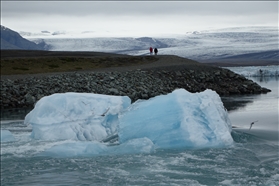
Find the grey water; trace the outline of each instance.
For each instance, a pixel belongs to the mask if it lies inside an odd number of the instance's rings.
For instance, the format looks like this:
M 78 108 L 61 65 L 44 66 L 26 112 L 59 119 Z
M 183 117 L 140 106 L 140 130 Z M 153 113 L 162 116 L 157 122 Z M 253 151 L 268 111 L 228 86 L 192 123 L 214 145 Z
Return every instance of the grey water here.
M 61 143 L 58 141 L 47 143 L 29 139 L 30 134 L 32 129 L 23 125 L 24 116 L 31 110 L 18 109 L 5 111 L 1 111 L 1 129 L 10 130 L 16 139 L 14 142 L 1 143 L 1 185 L 24 185 L 28 186 L 37 185 L 149 185 L 279 185 L 279 156 L 278 133 L 278 78 L 274 78 L 265 79 L 257 78 L 251 78 L 256 82 L 262 86 L 271 89 L 272 92 L 265 94 L 222 97 L 223 102 L 228 111 L 232 125 L 238 127 L 233 130 L 232 135 L 235 142 L 233 146 L 225 148 L 187 149 L 157 150 L 153 153 L 147 154 L 119 155 L 112 155 L 95 157 L 65 158 L 39 157 L 34 155 L 49 146 Z M 249 131 L 250 123 L 257 120 L 250 130 Z

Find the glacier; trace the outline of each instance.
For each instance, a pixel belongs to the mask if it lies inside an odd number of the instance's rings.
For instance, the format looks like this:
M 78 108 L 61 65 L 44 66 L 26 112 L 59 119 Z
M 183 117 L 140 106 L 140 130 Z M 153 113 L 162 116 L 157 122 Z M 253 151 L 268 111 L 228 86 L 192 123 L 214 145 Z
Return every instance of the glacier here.
M 89 34 L 77 33 L 67 33 L 63 35 L 54 35 L 43 33 L 38 34 L 33 33 L 27 34 L 21 32 L 21 36 L 38 44 L 43 42 L 50 46 L 50 51 L 85 51 L 104 52 L 133 55 L 150 55 L 148 50 L 150 46 L 155 47 L 159 49 L 159 55 L 175 55 L 199 61 L 205 61 L 215 59 L 220 59 L 237 55 L 274 50 L 278 51 L 278 28 L 274 27 L 230 27 L 232 28 L 215 29 L 195 31 L 179 35 L 151 37 L 97 37 L 88 33 Z
M 147 100 L 139 100 L 133 103 L 128 96 L 116 96 L 85 93 L 60 93 L 44 97 L 36 103 L 34 109 L 27 114 L 24 121 L 26 125 L 32 125 L 32 132 L 30 136 L 33 140 L 52 141 L 58 141 L 63 142 L 50 147 L 37 155 L 44 156 L 62 157 L 107 155 L 116 154 L 152 153 L 156 149 L 186 149 L 209 148 L 221 148 L 233 145 L 233 140 L 231 134 L 231 124 L 227 113 L 219 96 L 215 91 L 209 90 L 199 93 L 191 93 L 183 89 L 177 89 L 170 93 L 154 97 Z M 103 141 L 113 135 L 118 136 L 117 141 Z
M 15 139 L 11 132 L 8 130 L 1 130 L 1 143 L 4 142 L 11 142 L 15 141 Z

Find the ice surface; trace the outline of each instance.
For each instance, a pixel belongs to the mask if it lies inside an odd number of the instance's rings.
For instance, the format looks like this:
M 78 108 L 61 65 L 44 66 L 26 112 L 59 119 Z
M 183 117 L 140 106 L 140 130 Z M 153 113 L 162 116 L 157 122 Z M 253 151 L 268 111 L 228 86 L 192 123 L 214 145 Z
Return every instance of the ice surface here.
M 178 89 L 167 95 L 158 96 L 147 101 L 138 101 L 131 105 L 126 112 L 123 112 L 119 117 L 119 142 L 123 143 L 131 139 L 147 137 L 154 143 L 156 147 L 163 148 L 191 148 L 214 147 L 224 147 L 232 144 L 233 140 L 230 134 L 231 130 L 231 124 L 222 102 L 220 98 L 216 92 L 209 90 L 199 93 L 190 93 L 183 89 Z
M 111 96 L 98 94 L 82 93 L 61 93 L 44 97 L 36 103 L 35 107 L 25 118 L 24 124 L 32 124 L 32 132 L 31 137 L 35 139 L 46 140 L 65 140 L 67 139 L 84 141 L 89 140 L 95 140 L 99 141 L 116 132 L 118 124 L 118 113 L 119 113 L 131 104 L 130 98 L 126 96 Z
M 89 157 L 93 156 L 112 155 L 133 154 L 146 153 L 150 153 L 154 151 L 154 145 L 150 139 L 146 138 L 140 138 L 138 139 L 133 139 L 122 144 L 115 146 L 108 146 L 103 143 L 97 142 L 96 141 L 90 142 L 71 142 L 59 145 L 56 145 L 39 154 L 39 156 L 47 156 L 63 158 L 68 157 Z
M 229 69 L 234 72 L 244 76 L 247 77 L 279 77 L 279 70 L 278 65 L 275 65 L 271 66 L 257 66 L 239 67 L 223 67 Z
M 36 43 L 39 43 L 43 41 L 50 46 L 50 50 L 55 51 L 90 51 L 109 52 L 132 55 L 150 55 L 148 50 L 150 46 L 157 47 L 159 50 L 159 55 L 176 55 L 196 60 L 203 60 L 227 57 L 248 53 L 259 52 L 273 50 L 278 50 L 278 28 L 274 27 L 239 27 L 235 28 L 230 28 L 210 30 L 198 31 L 182 34 L 184 35 L 176 35 L 165 37 L 144 38 L 126 37 L 97 37 L 89 34 L 79 34 L 79 35 L 67 33 L 60 35 L 53 35 L 49 34 L 47 37 L 45 33 L 37 34 L 22 35 L 26 38 Z
M 15 139 L 11 132 L 8 130 L 1 130 L 1 143 L 4 142 L 10 142 L 15 141 Z
M 215 91 L 209 90 L 199 93 L 191 93 L 183 89 L 177 89 L 171 93 L 155 97 L 148 100 L 139 100 L 132 104 L 130 98 L 126 96 L 114 96 L 84 93 L 74 93 L 54 94 L 50 96 L 46 96 L 36 103 L 35 107 L 25 118 L 25 124 L 31 124 L 33 129 L 31 136 L 33 139 L 57 141 L 63 141 L 39 154 L 45 156 L 64 157 L 81 156 L 91 156 L 117 154 L 149 153 L 158 148 L 166 149 L 175 148 L 195 148 L 226 147 L 233 144 L 233 140 L 231 136 L 231 124 L 227 113 L 219 96 Z M 110 142 L 106 143 L 102 142 L 105 138 L 118 133 L 118 141 L 111 146 Z

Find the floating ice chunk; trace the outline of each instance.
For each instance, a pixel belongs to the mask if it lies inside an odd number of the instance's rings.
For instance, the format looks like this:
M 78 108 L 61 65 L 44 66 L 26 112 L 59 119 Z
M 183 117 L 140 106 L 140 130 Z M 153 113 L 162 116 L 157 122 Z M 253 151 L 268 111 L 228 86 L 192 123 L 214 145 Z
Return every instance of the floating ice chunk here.
M 32 132 L 31 137 L 35 139 L 48 140 L 64 140 L 68 139 L 73 140 L 90 141 L 95 140 L 99 141 L 116 132 L 118 124 L 118 113 L 119 113 L 131 104 L 130 98 L 126 96 L 113 96 L 97 94 L 83 93 L 60 93 L 44 97 L 36 103 L 35 107 L 25 118 L 24 124 L 32 124 Z
M 154 98 L 145 101 L 140 100 L 131 105 L 126 111 L 119 115 L 119 142 L 124 143 L 129 140 L 137 138 L 141 138 L 148 137 L 158 148 L 191 148 L 214 147 L 223 147 L 233 144 L 233 140 L 230 133 L 231 131 L 231 124 L 222 102 L 219 96 L 216 92 L 209 90 L 199 93 L 194 94 L 182 89 L 178 89 L 167 95 L 158 96 Z
M 10 142 L 15 141 L 15 139 L 11 132 L 8 130 L 1 130 L 1 143 L 4 142 Z
M 216 92 L 209 90 L 199 93 L 192 94 L 183 89 L 178 89 L 167 95 L 158 96 L 148 100 L 140 100 L 131 105 L 131 99 L 125 96 L 112 96 L 95 94 L 79 93 L 56 94 L 42 98 L 36 105 L 34 109 L 26 116 L 25 123 L 31 123 L 33 130 L 31 136 L 36 139 L 49 140 L 81 140 L 79 141 L 65 142 L 64 144 L 54 146 L 40 154 L 46 156 L 62 157 L 107 155 L 116 154 L 150 153 L 157 148 L 182 148 L 223 147 L 231 145 L 233 142 L 231 135 L 231 124 L 222 102 L 220 98 Z M 99 142 L 105 139 L 109 136 L 117 136 L 117 132 L 119 137 L 119 145 L 113 146 L 108 146 L 104 143 Z
M 117 146 L 115 146 L 109 147 L 108 155 L 109 154 L 113 154 L 117 155 L 126 154 L 133 154 L 146 153 L 150 153 L 154 151 L 155 150 L 154 145 L 154 144 L 150 139 L 146 138 L 139 138 L 135 139 L 132 139 L 124 143 Z
M 138 139 L 133 139 L 122 144 L 115 146 L 107 146 L 106 144 L 94 141 L 88 142 L 90 141 L 83 142 L 79 141 L 71 142 L 54 146 L 39 154 L 39 156 L 46 156 L 62 158 L 73 157 L 90 157 L 95 156 L 114 155 L 133 154 L 146 153 L 150 153 L 154 151 L 154 145 L 150 139 L 146 138 L 142 138 Z

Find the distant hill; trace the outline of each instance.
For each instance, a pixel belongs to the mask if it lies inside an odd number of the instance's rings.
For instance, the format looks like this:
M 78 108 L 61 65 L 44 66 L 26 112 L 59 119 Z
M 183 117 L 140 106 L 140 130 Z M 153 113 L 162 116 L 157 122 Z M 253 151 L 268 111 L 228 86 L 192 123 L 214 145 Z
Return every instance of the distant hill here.
M 37 44 L 26 39 L 20 36 L 20 34 L 8 28 L 1 25 L 1 50 L 4 49 L 9 49 L 28 50 L 45 50 L 47 49 L 47 45 L 44 43 Z
M 269 51 L 257 52 L 244 54 L 238 55 L 233 55 L 228 57 L 210 60 L 204 61 L 203 62 L 210 64 L 221 66 L 245 66 L 256 65 L 254 66 L 261 65 L 279 65 L 279 50 L 271 50 Z
M 278 62 L 279 56 L 279 50 L 274 50 L 270 51 L 257 52 L 245 54 L 230 56 L 222 59 L 229 59 L 242 60 L 246 59 L 244 60 L 272 60 L 276 61 L 277 60 Z

